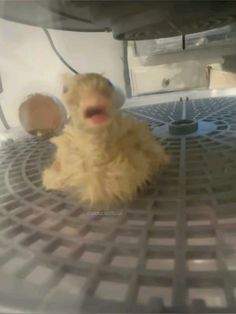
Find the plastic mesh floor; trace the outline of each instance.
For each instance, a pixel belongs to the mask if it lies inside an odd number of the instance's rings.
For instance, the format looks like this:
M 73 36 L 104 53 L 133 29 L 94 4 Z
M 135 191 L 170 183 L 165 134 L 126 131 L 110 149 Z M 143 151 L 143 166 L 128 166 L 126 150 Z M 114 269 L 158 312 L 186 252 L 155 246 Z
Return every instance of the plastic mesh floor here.
M 135 117 L 146 120 L 153 132 L 162 134 L 161 140 L 166 149 L 172 157 L 171 163 L 164 174 L 129 206 L 101 214 L 89 214 L 59 194 L 45 192 L 41 185 L 40 175 L 42 167 L 50 160 L 53 148 L 47 141 L 36 138 L 22 140 L 9 143 L 1 148 L 0 181 L 0 305 L 17 309 L 22 312 L 79 313 L 160 312 L 197 313 L 221 312 L 235 313 L 236 309 L 236 134 L 236 98 L 216 98 L 147 106 L 129 110 Z M 184 117 L 197 119 L 202 123 L 208 123 L 211 127 L 186 136 L 171 136 L 163 129 L 170 121 Z

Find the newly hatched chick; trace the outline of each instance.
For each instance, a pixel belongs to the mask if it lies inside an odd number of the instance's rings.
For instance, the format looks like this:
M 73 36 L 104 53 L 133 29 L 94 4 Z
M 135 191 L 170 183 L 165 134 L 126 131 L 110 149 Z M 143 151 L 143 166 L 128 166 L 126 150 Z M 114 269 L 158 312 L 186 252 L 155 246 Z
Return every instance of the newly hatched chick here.
M 67 78 L 64 91 L 64 98 L 70 112 L 71 122 L 65 127 L 62 135 L 52 138 L 51 142 L 57 146 L 54 162 L 43 174 L 43 183 L 45 188 L 62 191 L 68 193 L 74 198 L 91 207 L 100 206 L 107 208 L 120 202 L 132 200 L 139 189 L 143 187 L 153 176 L 158 174 L 169 159 L 163 149 L 156 141 L 146 126 L 127 116 L 114 106 L 115 91 L 111 82 L 99 74 L 89 73 Z

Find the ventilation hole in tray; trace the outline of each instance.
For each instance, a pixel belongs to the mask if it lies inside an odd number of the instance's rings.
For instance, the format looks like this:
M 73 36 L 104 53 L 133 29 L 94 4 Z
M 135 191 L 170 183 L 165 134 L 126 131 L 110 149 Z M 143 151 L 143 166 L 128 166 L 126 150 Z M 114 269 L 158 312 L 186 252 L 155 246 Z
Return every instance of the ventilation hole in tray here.
M 114 267 L 129 268 L 135 268 L 137 266 L 138 258 L 134 256 L 120 256 L 118 255 L 114 257 L 111 262 L 110 265 Z
M 47 283 L 53 274 L 53 270 L 45 266 L 41 265 L 37 265 L 26 278 L 26 280 L 34 284 L 39 285 L 43 285 Z
M 61 280 L 60 281 L 56 288 L 56 290 L 61 291 L 67 294 L 67 293 L 70 294 L 74 295 L 77 297 L 78 297 L 86 282 L 86 277 L 72 274 L 65 274 Z
M 143 304 L 147 304 L 150 302 L 151 298 L 155 298 L 155 299 L 159 298 L 164 301 L 165 306 L 170 306 L 172 302 L 172 289 L 169 287 L 161 287 L 157 285 L 144 285 L 140 287 L 138 293 L 137 301 Z
M 207 307 L 216 307 L 223 308 L 226 306 L 226 302 L 225 295 L 223 289 L 219 288 L 211 287 L 213 288 L 207 288 L 201 287 L 203 288 L 198 287 L 200 288 L 190 288 L 188 292 L 189 292 L 189 295 L 190 303 L 194 300 L 199 299 L 203 300 L 205 303 Z
M 111 300 L 120 301 L 124 301 L 128 287 L 129 286 L 125 283 L 109 281 L 105 281 L 105 280 L 99 283 L 94 296 L 100 299 Z

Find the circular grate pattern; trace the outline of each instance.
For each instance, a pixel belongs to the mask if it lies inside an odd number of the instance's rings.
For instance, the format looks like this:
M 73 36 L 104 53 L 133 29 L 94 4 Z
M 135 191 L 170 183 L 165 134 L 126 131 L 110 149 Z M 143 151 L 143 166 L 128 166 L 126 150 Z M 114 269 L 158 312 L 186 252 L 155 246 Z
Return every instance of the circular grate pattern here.
M 191 119 L 179 119 L 181 120 L 176 120 L 170 123 L 169 126 L 169 133 L 175 135 L 184 135 L 193 133 L 197 131 L 198 129 L 198 122 Z
M 236 98 L 217 98 L 155 105 L 130 109 L 127 112 L 148 123 L 151 129 L 161 127 L 176 119 L 196 119 L 200 122 L 213 123 L 216 127 L 203 135 L 193 134 L 182 136 L 172 135 L 161 137 L 161 142 L 172 157 L 171 163 L 159 180 L 151 185 L 133 202 L 122 208 L 115 208 L 103 213 L 87 212 L 77 204 L 73 204 L 63 194 L 44 191 L 41 184 L 41 171 L 50 161 L 54 148 L 48 141 L 36 138 L 29 138 L 9 143 L 0 149 L 0 304 L 17 308 L 21 310 L 63 313 L 94 312 L 180 312 L 236 312 L 236 184 Z

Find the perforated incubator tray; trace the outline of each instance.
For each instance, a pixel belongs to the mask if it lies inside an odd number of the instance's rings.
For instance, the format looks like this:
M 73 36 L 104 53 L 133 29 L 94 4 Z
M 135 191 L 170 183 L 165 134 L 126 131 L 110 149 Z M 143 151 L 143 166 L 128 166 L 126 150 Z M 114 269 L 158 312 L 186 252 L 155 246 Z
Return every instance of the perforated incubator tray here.
M 77 204 L 73 204 L 64 196 L 58 193 L 48 193 L 42 189 L 40 176 L 42 168 L 50 161 L 54 148 L 48 141 L 37 138 L 28 138 L 6 143 L 0 150 L 0 307 L 21 312 L 76 313 L 164 312 L 185 313 L 236 312 L 236 97 L 182 101 L 134 108 L 126 111 L 138 118 L 147 122 L 172 157 L 171 163 L 159 180 L 151 185 L 132 203 L 121 208 L 116 208 L 104 213 L 86 212 Z M 195 120 L 199 127 L 192 133 L 177 135 L 169 133 L 169 123 L 181 119 Z

